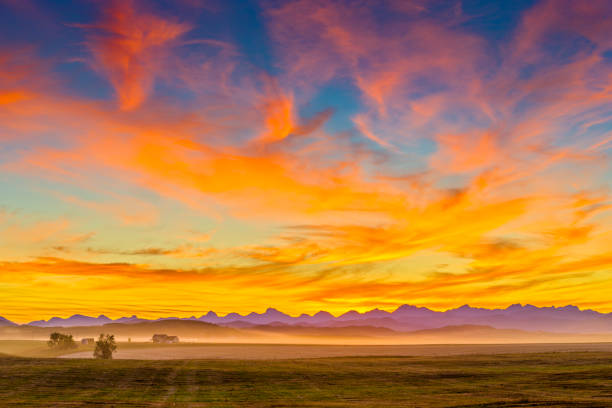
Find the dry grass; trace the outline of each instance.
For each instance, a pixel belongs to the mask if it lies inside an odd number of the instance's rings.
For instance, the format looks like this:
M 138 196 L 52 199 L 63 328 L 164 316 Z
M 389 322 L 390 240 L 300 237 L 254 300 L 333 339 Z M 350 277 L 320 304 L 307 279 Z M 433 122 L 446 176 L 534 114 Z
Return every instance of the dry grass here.
M 472 355 L 437 357 L 364 357 L 288 360 L 192 360 L 154 361 L 124 360 L 102 361 L 95 360 L 0 358 L 0 394 L 3 406 L 12 407 L 85 406 L 144 407 L 168 406 L 179 407 L 481 407 L 612 407 L 612 353 L 562 353 L 495 355 Z
M 360 356 L 433 356 L 475 354 L 496 354 L 558 352 L 597 351 L 612 352 L 612 343 L 572 344 L 536 344 L 460 345 L 306 345 L 276 344 L 217 344 L 185 343 L 173 345 L 158 345 L 151 343 L 121 343 L 114 358 L 121 359 L 156 360 L 181 359 L 230 359 L 255 360 L 310 358 Z M 82 351 L 63 356 L 74 358 L 91 358 L 91 351 Z

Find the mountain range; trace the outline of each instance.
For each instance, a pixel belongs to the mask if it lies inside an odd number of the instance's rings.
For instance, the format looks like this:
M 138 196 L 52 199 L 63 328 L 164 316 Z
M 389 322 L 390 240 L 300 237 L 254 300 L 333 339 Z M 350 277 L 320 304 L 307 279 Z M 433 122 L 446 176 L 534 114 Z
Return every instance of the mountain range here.
M 561 307 L 538 307 L 531 305 L 514 304 L 504 309 L 473 308 L 468 305 L 444 311 L 434 311 L 425 307 L 403 305 L 391 312 L 375 309 L 362 313 L 352 310 L 338 316 L 323 311 L 310 315 L 291 316 L 270 307 L 263 313 L 251 313 L 244 315 L 233 313 L 221 316 L 212 311 L 198 317 L 194 316 L 186 318 L 169 317 L 153 320 L 143 319 L 135 316 L 111 319 L 104 315 L 95 317 L 76 314 L 67 318 L 53 317 L 47 320 L 30 321 L 27 326 L 44 327 L 70 327 L 99 326 L 115 323 L 130 324 L 168 320 L 199 321 L 232 328 L 252 328 L 256 326 L 265 326 L 336 327 L 369 326 L 403 332 L 461 325 L 483 325 L 499 329 L 512 329 L 532 331 L 544 331 L 562 333 L 599 333 L 612 332 L 612 313 L 602 313 L 592 310 L 582 310 L 572 305 Z M 0 316 L 0 326 L 17 326 L 17 324 Z

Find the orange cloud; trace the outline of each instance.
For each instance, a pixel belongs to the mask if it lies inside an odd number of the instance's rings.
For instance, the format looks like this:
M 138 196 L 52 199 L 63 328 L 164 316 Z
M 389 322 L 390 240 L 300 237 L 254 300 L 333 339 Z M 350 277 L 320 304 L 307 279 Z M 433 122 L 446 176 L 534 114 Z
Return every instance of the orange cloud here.
M 197 41 L 199 56 L 182 57 L 175 50 L 191 26 L 145 12 L 133 2 L 114 2 L 97 24 L 83 25 L 94 68 L 107 77 L 115 89 L 122 113 L 103 102 L 70 96 L 49 73 L 49 62 L 26 52 L 16 59 L 8 51 L 0 56 L 0 115 L 11 149 L 0 165 L 6 175 L 45 180 L 72 192 L 49 194 L 66 205 L 93 213 L 98 224 L 70 218 L 24 225 L 3 224 L 19 250 L 4 254 L 3 282 L 18 276 L 0 308 L 25 298 L 21 307 L 34 315 L 46 310 L 30 299 L 47 299 L 53 307 L 103 311 L 104 295 L 114 300 L 118 310 L 151 311 L 162 298 L 163 313 L 191 313 L 213 303 L 228 311 L 260 308 L 262 300 L 287 311 L 414 302 L 443 307 L 466 302 L 495 307 L 515 302 L 597 304 L 611 307 L 601 290 L 608 287 L 611 195 L 604 174 L 609 159 L 604 150 L 610 134 L 598 132 L 611 101 L 612 77 L 600 54 L 610 46 L 602 1 L 582 5 L 566 2 L 567 12 L 547 1 L 525 13 L 502 58 L 493 65 L 486 40 L 452 22 L 415 18 L 428 10 L 426 1 L 408 9 L 387 25 L 380 24 L 367 5 L 349 8 L 345 2 L 295 1 L 267 10 L 265 17 L 280 57 L 280 72 L 275 79 L 251 66 L 245 70 L 236 47 L 221 41 Z M 307 119 L 298 114 L 323 84 L 336 79 L 350 82 L 361 109 L 347 120 L 352 129 L 334 132 L 323 126 L 335 111 L 329 108 Z M 592 41 L 594 51 L 578 53 L 554 65 L 542 44 L 558 30 L 576 32 Z M 178 82 L 194 94 L 193 103 L 149 97 L 157 78 Z M 143 243 L 129 234 L 136 230 L 173 224 L 177 219 L 188 220 L 163 242 Z M 94 224 L 96 239 L 108 232 L 109 218 L 120 221 L 116 235 L 80 251 L 70 248 L 86 241 Z M 50 246 L 79 260 L 41 259 L 30 262 L 15 261 L 47 254 Z M 213 235 L 183 236 L 191 228 L 220 231 Z M 450 271 L 438 266 L 437 258 L 449 259 Z M 107 244 L 119 236 L 130 244 Z M 109 257 L 129 262 L 107 264 Z M 78 295 L 98 291 L 90 300 Z M 133 258 L 149 265 L 131 265 Z M 190 225 L 205 220 L 206 226 Z
M 134 1 L 112 1 L 110 6 L 102 8 L 105 14 L 104 19 L 94 24 L 81 26 L 89 32 L 86 44 L 92 55 L 92 67 L 107 76 L 117 94 L 120 108 L 124 110 L 134 109 L 143 103 L 153 88 L 155 78 L 164 75 L 168 66 L 164 65 L 178 39 L 191 29 L 190 25 L 162 18 L 137 8 Z
M 264 101 L 263 105 L 265 128 L 264 134 L 259 137 L 259 140 L 266 142 L 272 142 L 281 140 L 290 135 L 295 128 L 295 124 L 293 110 L 293 102 L 291 98 L 287 96 L 280 95 L 275 99 L 271 99 Z

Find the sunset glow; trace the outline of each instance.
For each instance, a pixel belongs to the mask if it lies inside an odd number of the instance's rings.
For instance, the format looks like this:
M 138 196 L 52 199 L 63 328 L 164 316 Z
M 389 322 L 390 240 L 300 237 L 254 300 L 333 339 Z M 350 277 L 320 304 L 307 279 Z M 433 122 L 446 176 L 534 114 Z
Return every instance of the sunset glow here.
M 395 308 L 406 303 L 442 310 L 467 304 L 493 308 L 518 303 L 545 306 L 570 304 L 612 313 L 612 4 L 609 0 L 485 2 L 390 1 L 370 2 L 329 1 L 98 1 L 74 3 L 0 0 L 0 315 L 17 322 L 81 313 L 114 317 L 136 314 L 147 318 L 265 310 L 270 306 L 291 314 Z

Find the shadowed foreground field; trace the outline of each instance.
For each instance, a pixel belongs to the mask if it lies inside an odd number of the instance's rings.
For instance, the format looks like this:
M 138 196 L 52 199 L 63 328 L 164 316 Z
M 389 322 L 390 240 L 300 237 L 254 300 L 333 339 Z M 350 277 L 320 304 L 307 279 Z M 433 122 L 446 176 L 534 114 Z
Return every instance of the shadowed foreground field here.
M 450 356 L 444 357 L 362 357 L 264 361 L 226 360 L 168 360 L 162 361 L 120 360 L 104 361 L 67 359 L 35 359 L 5 356 L 0 358 L 0 405 L 9 407 L 88 406 L 137 407 L 169 406 L 184 407 L 394 407 L 531 407 L 535 406 L 558 407 L 612 407 L 612 353 L 547 353 L 543 354 Z

